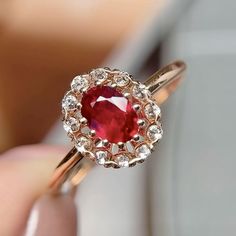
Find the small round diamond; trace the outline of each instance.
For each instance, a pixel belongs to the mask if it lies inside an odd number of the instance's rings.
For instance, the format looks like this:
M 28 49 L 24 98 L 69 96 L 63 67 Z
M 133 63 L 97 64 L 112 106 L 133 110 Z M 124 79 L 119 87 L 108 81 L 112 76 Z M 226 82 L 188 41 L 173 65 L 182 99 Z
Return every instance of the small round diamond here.
M 79 110 L 75 112 L 73 116 L 78 120 L 79 120 L 83 118 L 80 110 Z
M 107 79 L 108 75 L 106 71 L 102 68 L 99 68 L 94 70 L 90 73 L 91 75 L 91 76 L 94 80 L 98 82 L 102 82 Z
M 63 126 L 65 130 L 65 131 L 70 133 L 78 131 L 79 127 L 79 123 L 78 123 L 77 119 L 73 118 L 74 117 L 69 117 L 65 122 L 64 120 L 64 124 Z
M 71 84 L 72 91 L 73 89 L 76 93 L 77 91 L 81 92 L 82 92 L 82 91 L 87 89 L 89 85 L 88 80 L 84 77 L 86 76 L 76 76 L 73 80 Z
M 100 165 L 104 165 L 106 161 L 107 156 L 107 152 L 105 151 L 97 151 L 95 156 L 96 158 L 96 162 Z
M 80 136 L 76 141 L 75 147 L 77 148 L 78 152 L 84 152 L 88 150 L 89 150 L 90 146 L 91 143 L 89 139 L 83 136 Z
M 77 106 L 78 101 L 76 97 L 72 95 L 67 95 L 63 98 L 62 103 L 62 107 L 66 110 L 72 110 L 76 108 Z
M 146 159 L 151 153 L 151 151 L 149 147 L 147 146 L 149 145 L 143 144 L 137 148 L 136 151 L 137 157 L 141 159 Z
M 149 93 L 149 92 L 144 84 L 137 84 L 139 85 L 135 85 L 133 89 L 133 93 L 134 97 L 138 98 L 139 99 L 143 99 L 147 97 Z
M 118 155 L 120 156 L 117 156 L 115 160 L 119 167 L 124 167 L 122 168 L 129 167 L 129 158 L 128 157 L 123 155 Z
M 153 103 L 150 103 L 145 106 L 144 111 L 147 118 L 152 120 L 156 120 L 161 113 L 161 111 L 157 104 L 156 105 L 153 101 Z
M 147 134 L 150 140 L 154 141 L 154 142 L 162 138 L 163 132 L 162 128 L 160 126 L 156 125 L 151 125 L 148 129 Z
M 128 74 L 123 72 L 124 73 L 121 73 L 117 75 L 114 76 L 114 79 L 117 85 L 121 87 L 128 85 L 128 84 L 130 80 L 129 76 Z

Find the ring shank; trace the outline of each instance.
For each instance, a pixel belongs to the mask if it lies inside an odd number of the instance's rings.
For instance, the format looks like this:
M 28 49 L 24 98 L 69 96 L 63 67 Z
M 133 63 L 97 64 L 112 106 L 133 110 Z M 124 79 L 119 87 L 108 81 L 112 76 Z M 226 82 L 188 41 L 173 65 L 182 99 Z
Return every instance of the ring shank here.
M 56 168 L 49 184 L 49 189 L 52 194 L 65 193 L 73 191 L 75 186 L 79 184 L 89 171 L 94 165 L 94 164 L 90 159 L 85 157 L 83 154 L 79 153 L 75 147 L 73 147 L 59 164 Z
M 74 187 L 81 182 L 81 181 L 89 171 L 94 165 L 94 164 L 90 159 L 85 157 L 83 154 L 79 153 L 75 147 L 73 147 L 63 160 L 59 164 L 56 169 L 49 184 L 49 189 L 51 193 L 55 194 L 72 191 L 73 192 Z M 183 74 L 186 68 L 186 64 L 181 61 L 176 61 L 161 69 L 148 78 L 144 83 L 147 87 L 158 104 L 159 105 L 163 103 L 168 97 L 176 88 L 179 84 L 183 78 Z
M 176 61 L 166 66 L 155 73 L 143 83 L 147 86 L 153 97 L 159 105 L 163 103 L 169 96 L 169 95 L 175 91 L 178 85 L 179 85 L 183 78 L 183 73 L 185 72 L 186 68 L 186 64 L 182 61 Z

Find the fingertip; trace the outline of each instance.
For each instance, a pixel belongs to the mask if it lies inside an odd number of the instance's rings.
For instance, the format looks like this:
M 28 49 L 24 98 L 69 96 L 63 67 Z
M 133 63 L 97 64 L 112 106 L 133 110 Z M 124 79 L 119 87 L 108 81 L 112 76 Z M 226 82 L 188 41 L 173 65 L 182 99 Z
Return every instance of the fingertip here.
M 35 201 L 40 195 L 46 191 L 47 185 L 57 164 L 63 157 L 67 151 L 63 148 L 57 146 L 39 145 L 34 145 L 30 146 L 24 146 L 13 149 L 3 154 L 0 158 L 0 200 L 1 202 L 0 217 L 4 217 L 4 221 L 0 221 L 0 235 L 17 235 L 17 232 L 22 232 L 22 229 L 25 229 L 25 225 L 29 215 L 30 210 Z
M 76 207 L 73 198 L 69 195 L 61 195 L 56 197 L 49 195 L 44 195 L 37 201 L 31 211 L 30 215 L 25 232 L 24 236 L 40 236 L 45 235 L 70 236 L 76 236 L 77 232 Z

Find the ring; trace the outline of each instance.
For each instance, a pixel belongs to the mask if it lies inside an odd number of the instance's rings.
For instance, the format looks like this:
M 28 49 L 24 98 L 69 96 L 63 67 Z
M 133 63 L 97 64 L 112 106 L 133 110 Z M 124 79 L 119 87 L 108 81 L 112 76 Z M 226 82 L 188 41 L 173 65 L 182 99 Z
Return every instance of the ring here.
M 109 68 L 97 68 L 86 74 L 77 76 L 72 80 L 70 89 L 65 95 L 62 102 L 63 126 L 74 146 L 59 164 L 55 170 L 49 184 L 49 190 L 54 194 L 56 194 L 73 189 L 83 178 L 94 165 L 99 165 L 116 168 L 133 167 L 138 163 L 142 163 L 149 157 L 155 146 L 162 137 L 163 133 L 161 122 L 161 111 L 159 107 L 176 88 L 179 83 L 182 79 L 186 66 L 184 62 L 180 61 L 175 61 L 155 73 L 143 83 L 135 81 L 132 76 L 125 72 L 116 69 L 112 70 Z

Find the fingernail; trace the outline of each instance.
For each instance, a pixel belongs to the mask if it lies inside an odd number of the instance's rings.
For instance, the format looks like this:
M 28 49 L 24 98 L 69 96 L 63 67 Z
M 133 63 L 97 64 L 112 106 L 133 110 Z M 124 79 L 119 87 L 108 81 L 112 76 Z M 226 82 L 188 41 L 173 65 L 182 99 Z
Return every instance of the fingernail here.
M 25 232 L 24 236 L 44 236 L 48 235 L 65 236 L 77 236 L 77 230 L 76 207 L 74 201 L 72 197 L 68 195 L 61 195 L 56 197 L 49 195 L 44 195 L 35 203 L 30 213 Z

